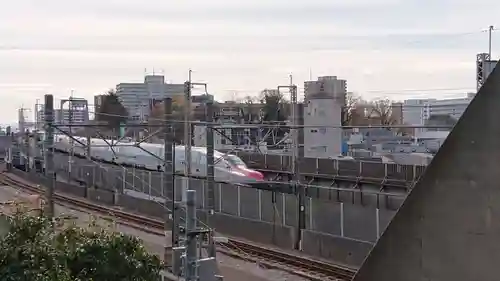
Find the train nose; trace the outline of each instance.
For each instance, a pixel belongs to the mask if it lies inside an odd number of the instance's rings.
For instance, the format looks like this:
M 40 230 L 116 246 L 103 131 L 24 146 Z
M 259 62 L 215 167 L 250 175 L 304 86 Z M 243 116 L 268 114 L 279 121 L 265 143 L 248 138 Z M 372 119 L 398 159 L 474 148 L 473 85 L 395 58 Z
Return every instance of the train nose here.
M 251 170 L 248 172 L 248 176 L 252 178 L 253 179 L 260 181 L 264 180 L 264 176 L 261 172 L 253 170 Z
M 260 172 L 255 170 L 249 169 L 248 168 L 244 166 L 239 166 L 241 167 L 238 167 L 246 176 L 254 180 L 263 181 L 264 179 L 264 175 Z

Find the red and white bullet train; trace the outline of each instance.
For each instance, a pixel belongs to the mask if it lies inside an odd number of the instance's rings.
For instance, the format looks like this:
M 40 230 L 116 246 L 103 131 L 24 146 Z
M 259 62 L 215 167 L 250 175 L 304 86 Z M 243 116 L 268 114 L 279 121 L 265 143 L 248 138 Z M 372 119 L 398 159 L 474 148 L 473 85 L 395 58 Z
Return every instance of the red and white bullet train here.
M 121 142 L 92 138 L 91 141 L 90 151 L 92 159 L 100 161 L 122 165 L 133 166 L 155 171 L 163 171 L 164 146 L 161 144 L 141 143 L 139 148 L 134 142 Z M 230 154 L 224 154 L 215 150 L 214 153 L 214 172 L 215 180 L 221 182 L 244 183 L 256 182 L 265 180 L 263 174 L 255 170 L 249 169 L 247 166 L 238 156 Z M 206 147 L 192 147 L 191 154 L 191 176 L 203 178 L 207 176 L 207 151 Z M 66 153 L 70 153 L 73 142 L 73 154 L 82 157 L 86 157 L 86 148 L 76 141 L 72 141 L 70 137 L 61 135 L 57 135 L 54 139 L 54 148 L 58 151 Z M 175 146 L 175 169 L 177 174 L 183 175 L 185 172 L 185 146 Z M 76 137 L 76 139 L 86 145 L 86 138 L 80 137 Z

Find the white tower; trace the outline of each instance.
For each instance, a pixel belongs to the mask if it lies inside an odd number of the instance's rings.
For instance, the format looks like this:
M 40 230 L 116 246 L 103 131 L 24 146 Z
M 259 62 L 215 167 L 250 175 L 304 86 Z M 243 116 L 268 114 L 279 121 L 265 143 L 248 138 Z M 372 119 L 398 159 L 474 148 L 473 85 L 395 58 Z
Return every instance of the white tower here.
M 341 127 L 342 115 L 342 110 L 345 105 L 345 98 L 347 90 L 345 80 L 340 80 L 333 76 L 327 76 L 325 77 L 319 77 L 317 81 L 305 81 L 305 87 L 304 132 L 304 156 L 316 158 L 331 158 L 338 157 L 342 152 L 342 131 Z

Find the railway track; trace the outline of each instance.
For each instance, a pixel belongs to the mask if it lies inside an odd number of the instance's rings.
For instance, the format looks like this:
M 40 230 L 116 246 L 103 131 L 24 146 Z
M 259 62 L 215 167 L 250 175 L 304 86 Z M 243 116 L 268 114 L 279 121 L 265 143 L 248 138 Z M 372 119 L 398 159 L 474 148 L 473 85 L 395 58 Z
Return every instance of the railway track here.
M 228 241 L 220 243 L 226 250 L 220 248 L 221 252 L 247 260 L 257 262 L 263 266 L 283 270 L 296 275 L 315 281 L 340 280 L 344 281 L 351 280 L 356 272 L 354 269 L 308 258 L 250 243 L 234 239 L 228 239 Z M 62 205 L 84 209 L 118 219 L 118 223 L 126 225 L 153 234 L 164 235 L 164 222 L 159 220 L 120 210 L 120 209 L 100 205 L 81 198 L 54 193 L 54 201 Z M 4 172 L 0 174 L 0 183 L 34 193 L 43 194 L 44 190 L 37 185 L 28 183 L 17 178 L 8 173 Z
M 258 257 L 263 257 L 276 263 L 285 265 L 291 268 L 296 268 L 297 272 L 303 271 L 304 274 L 299 274 L 303 277 L 313 280 L 351 280 L 356 272 L 353 269 L 341 266 L 297 256 L 271 249 L 266 248 L 240 241 L 234 240 L 228 243 L 224 243 L 226 247 L 236 252 L 241 251 L 247 254 L 254 255 Z M 307 272 L 303 270 L 307 268 Z

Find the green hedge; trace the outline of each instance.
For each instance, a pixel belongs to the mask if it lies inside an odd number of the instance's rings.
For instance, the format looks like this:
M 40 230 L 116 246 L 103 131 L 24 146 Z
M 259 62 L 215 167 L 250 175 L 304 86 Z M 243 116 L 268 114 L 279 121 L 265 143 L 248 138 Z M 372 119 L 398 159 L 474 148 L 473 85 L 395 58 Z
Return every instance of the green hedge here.
M 7 221 L 11 228 L 6 230 L 0 241 L 0 280 L 5 281 L 135 281 L 146 281 L 157 280 L 162 264 L 157 257 L 148 253 L 138 238 L 113 231 L 92 223 L 86 228 L 79 227 L 73 222 L 66 219 L 58 219 L 53 221 L 43 215 L 35 216 L 24 213 L 18 213 L 9 218 L 3 217 L 1 226 L 5 229 Z

